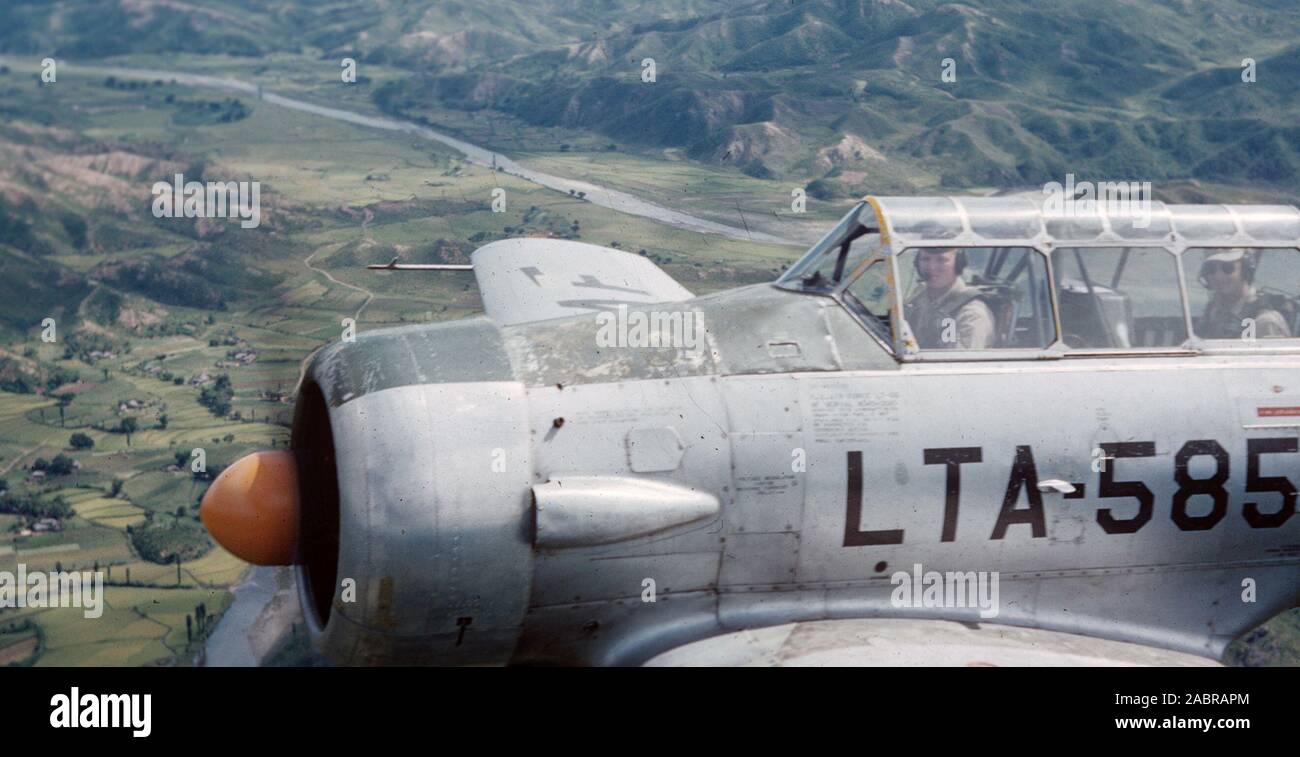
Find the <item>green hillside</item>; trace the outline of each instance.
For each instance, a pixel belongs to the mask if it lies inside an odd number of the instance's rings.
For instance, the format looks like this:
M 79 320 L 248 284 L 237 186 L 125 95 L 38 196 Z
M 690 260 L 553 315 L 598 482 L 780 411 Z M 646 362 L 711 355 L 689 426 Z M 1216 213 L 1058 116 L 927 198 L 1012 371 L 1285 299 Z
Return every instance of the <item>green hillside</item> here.
M 434 1 L 248 0 L 18 0 L 0 4 L 0 475 L 14 512 L 0 511 L 0 570 L 16 564 L 112 567 L 109 622 L 90 628 L 64 612 L 0 612 L 0 664 L 186 664 L 202 642 L 185 636 L 185 619 L 200 603 L 217 616 L 245 565 L 213 544 L 198 525 L 196 505 L 217 471 L 248 451 L 285 445 L 303 359 L 340 336 L 343 318 L 363 330 L 474 315 L 482 304 L 470 278 L 366 270 L 374 262 L 463 263 L 482 244 L 514 236 L 574 239 L 641 253 L 697 294 L 772 279 L 799 255 L 797 248 L 692 232 L 616 212 L 478 164 L 434 141 L 327 119 L 262 99 L 252 85 L 318 104 L 408 119 L 495 149 L 531 168 L 616 189 L 734 227 L 799 236 L 818 235 L 852 197 L 865 193 L 984 193 L 1077 179 L 1150 181 L 1167 202 L 1300 202 L 1300 6 L 1290 0 L 1099 0 L 1094 3 L 907 0 Z M 260 181 L 263 215 L 256 230 L 228 220 L 153 217 L 150 187 L 179 173 L 191 180 Z M 1291 611 L 1233 645 L 1227 659 L 1238 665 L 1294 664 L 1300 656 L 1300 611 Z M 177 84 L 168 71 L 234 78 L 250 85 L 239 93 Z M 67 515 L 58 533 L 21 533 L 46 509 Z M 61 62 L 56 86 L 38 79 L 45 57 Z M 359 62 L 356 84 L 339 81 L 341 58 Z M 791 191 L 808 192 L 807 214 L 793 215 Z M 187 467 L 197 447 L 207 456 L 207 472 Z M 507 212 L 491 211 L 493 191 L 509 196 Z M 1244 58 L 1255 60 L 1255 82 L 1242 81 Z M 47 318 L 58 326 L 53 343 L 40 339 Z M 147 77 L 107 71 L 112 66 L 151 70 Z M 654 59 L 655 81 L 642 81 L 645 59 Z
M 466 125 L 445 112 L 490 112 L 525 124 L 599 136 L 633 150 L 678 149 L 703 164 L 810 184 L 827 199 L 863 193 L 1037 185 L 1073 173 L 1082 179 L 1208 182 L 1262 186 L 1294 198 L 1300 174 L 1300 134 L 1297 129 L 1300 6 L 1281 0 L 1229 0 L 1211 5 L 1176 1 L 1102 0 L 1093 3 L 980 0 L 962 4 L 925 0 L 766 0 L 732 3 L 691 0 L 649 4 L 620 1 L 596 3 L 418 2 L 385 4 L 382 13 L 357 13 L 343 2 L 111 3 L 66 0 L 55 4 L 19 2 L 0 10 L 0 52 L 96 57 L 166 53 L 247 58 L 272 54 L 336 63 L 344 56 L 405 73 L 373 87 L 374 102 L 386 111 L 453 127 Z M 655 60 L 656 82 L 642 82 L 642 60 Z M 1255 82 L 1241 81 L 1244 58 L 1255 60 Z M 949 58 L 954 82 L 941 79 Z

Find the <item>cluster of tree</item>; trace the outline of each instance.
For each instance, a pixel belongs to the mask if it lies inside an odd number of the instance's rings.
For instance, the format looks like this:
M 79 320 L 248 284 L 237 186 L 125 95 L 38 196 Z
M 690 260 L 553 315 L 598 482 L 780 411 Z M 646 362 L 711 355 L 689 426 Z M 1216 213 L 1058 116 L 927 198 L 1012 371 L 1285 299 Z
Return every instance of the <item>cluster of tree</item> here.
M 156 379 L 163 382 L 167 382 L 169 381 L 178 386 L 184 384 L 185 384 L 185 376 L 178 376 L 174 373 L 169 371 L 161 371 L 157 374 Z
M 55 366 L 45 370 L 43 379 L 17 370 L 10 378 L 0 379 L 0 391 L 23 394 L 35 393 L 39 388 L 48 393 L 67 383 L 79 380 L 80 375 L 61 366 Z
M 0 391 L 21 394 L 29 394 L 34 393 L 35 389 L 34 381 L 29 377 L 20 373 L 10 378 L 0 379 Z
M 165 321 L 158 323 L 140 326 L 135 329 L 136 333 L 150 338 L 175 335 L 179 334 L 186 335 L 193 335 L 197 330 L 197 324 L 181 321 Z
M 78 381 L 80 377 L 79 373 L 67 369 L 61 366 L 54 366 L 46 371 L 44 385 L 47 392 L 51 392 L 55 389 L 65 384 Z
M 74 510 L 62 496 L 56 496 L 48 500 L 43 500 L 38 496 L 32 493 L 23 494 L 6 491 L 0 494 L 0 513 L 19 515 L 32 519 L 49 518 L 67 519 L 73 516 Z
M 91 427 L 97 430 L 106 432 L 126 435 L 128 447 L 131 443 L 131 435 L 140 429 L 139 420 L 135 417 L 128 416 L 121 419 L 117 424 L 110 426 L 101 421 L 95 422 Z
M 43 458 L 37 458 L 33 463 L 31 467 L 32 471 L 42 471 L 51 476 L 68 475 L 74 470 L 74 459 L 61 453 L 51 460 L 47 460 Z
M 89 356 L 91 352 L 108 352 L 113 351 L 117 348 L 111 339 L 100 333 L 85 331 L 74 331 L 62 337 L 65 343 L 63 358 L 67 359 L 78 358 L 85 362 L 92 362 Z
M 128 416 L 121 419 L 118 424 L 110 429 L 114 433 L 120 433 L 129 435 L 137 431 L 139 427 L 139 423 L 137 418 Z
M 154 513 L 148 512 L 144 523 L 127 527 L 127 532 L 136 551 L 144 559 L 159 564 L 170 564 L 176 561 L 190 561 L 200 557 L 211 549 L 212 544 L 203 526 L 196 520 L 189 518 L 174 518 L 170 516 L 152 517 Z
M 224 417 L 230 412 L 233 395 L 233 391 L 228 374 L 218 375 L 212 385 L 204 387 L 201 391 L 198 402 L 219 417 Z
M 137 418 L 133 417 L 120 419 L 117 423 L 110 426 L 104 421 L 95 421 L 90 427 L 101 432 L 112 433 L 127 434 L 129 444 L 129 435 L 135 432 L 139 429 L 139 422 Z
M 83 450 L 93 448 L 94 444 L 94 440 L 88 435 L 80 432 L 76 432 L 70 436 L 69 444 L 72 448 L 78 450 Z
M 853 191 L 841 182 L 836 180 L 828 174 L 828 176 L 813 181 L 804 186 L 808 196 L 824 201 L 831 201 L 853 195 Z
M 173 100 L 178 112 L 172 117 L 174 122 L 181 125 L 198 125 L 235 122 L 248 117 L 252 110 L 238 99 L 227 98 L 219 101 L 185 100 Z
M 204 470 L 195 471 L 191 468 L 192 475 L 195 480 L 204 481 L 209 481 L 213 480 L 224 470 L 225 466 L 216 464 L 205 464 Z M 180 470 L 184 470 L 191 465 L 191 453 L 183 451 L 175 451 L 174 456 L 175 463 Z M 233 440 L 233 435 L 226 435 L 230 438 L 227 441 Z
M 149 88 L 150 83 L 142 80 L 119 80 L 113 76 L 107 76 L 102 84 L 106 88 L 124 91 L 140 90 Z M 158 87 L 163 85 L 162 80 L 154 80 L 151 86 Z

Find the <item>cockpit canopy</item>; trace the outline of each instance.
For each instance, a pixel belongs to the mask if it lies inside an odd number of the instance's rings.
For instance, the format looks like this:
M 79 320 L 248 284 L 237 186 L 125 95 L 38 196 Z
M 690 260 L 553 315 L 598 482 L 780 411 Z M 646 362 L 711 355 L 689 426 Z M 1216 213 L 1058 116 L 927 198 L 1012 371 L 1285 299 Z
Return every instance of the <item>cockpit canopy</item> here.
M 1291 206 L 1166 205 L 1121 185 L 1117 190 L 1102 184 L 1097 198 L 1026 195 L 989 198 L 951 197 L 869 197 L 859 203 L 775 283 L 781 288 L 838 299 L 885 347 L 904 359 L 987 359 L 1125 353 L 1183 353 L 1226 348 L 1300 349 L 1300 211 Z

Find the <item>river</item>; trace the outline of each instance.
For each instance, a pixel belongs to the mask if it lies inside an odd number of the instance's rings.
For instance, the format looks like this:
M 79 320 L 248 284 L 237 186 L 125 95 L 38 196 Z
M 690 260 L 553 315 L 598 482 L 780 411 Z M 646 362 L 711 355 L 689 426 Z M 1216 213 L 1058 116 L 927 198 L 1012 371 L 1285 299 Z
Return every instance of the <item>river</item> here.
M 205 648 L 206 665 L 217 667 L 252 667 L 258 665 L 258 657 L 252 646 L 250 634 L 254 624 L 277 593 L 276 575 L 278 568 L 274 566 L 253 566 L 232 590 L 235 598 L 231 605 L 220 618 L 216 628 L 206 641 Z

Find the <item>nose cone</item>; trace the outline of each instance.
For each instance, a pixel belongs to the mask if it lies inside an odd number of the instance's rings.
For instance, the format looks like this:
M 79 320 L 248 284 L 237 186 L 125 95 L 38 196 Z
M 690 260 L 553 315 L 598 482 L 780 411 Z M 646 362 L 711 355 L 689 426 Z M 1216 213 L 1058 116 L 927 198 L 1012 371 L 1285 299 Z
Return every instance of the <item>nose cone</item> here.
M 205 493 L 200 508 L 200 517 L 211 535 L 223 547 L 241 559 L 257 565 L 287 565 L 293 563 L 298 533 L 300 508 L 297 465 L 294 453 L 287 451 L 263 451 L 244 456 L 224 470 Z

